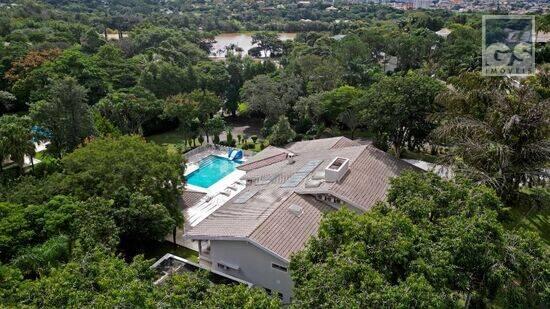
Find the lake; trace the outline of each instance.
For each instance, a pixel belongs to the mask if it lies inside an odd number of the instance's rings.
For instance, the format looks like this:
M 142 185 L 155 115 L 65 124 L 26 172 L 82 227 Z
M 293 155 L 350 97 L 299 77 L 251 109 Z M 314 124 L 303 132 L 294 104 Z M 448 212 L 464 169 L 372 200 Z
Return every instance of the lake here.
M 215 36 L 215 41 L 217 41 L 213 45 L 210 57 L 219 58 L 225 58 L 227 52 L 225 48 L 231 44 L 234 44 L 242 49 L 242 56 L 247 55 L 249 50 L 253 47 L 257 47 L 257 44 L 252 44 L 252 33 L 225 33 Z M 296 33 L 279 33 L 279 38 L 284 41 L 285 40 L 292 40 L 296 37 Z

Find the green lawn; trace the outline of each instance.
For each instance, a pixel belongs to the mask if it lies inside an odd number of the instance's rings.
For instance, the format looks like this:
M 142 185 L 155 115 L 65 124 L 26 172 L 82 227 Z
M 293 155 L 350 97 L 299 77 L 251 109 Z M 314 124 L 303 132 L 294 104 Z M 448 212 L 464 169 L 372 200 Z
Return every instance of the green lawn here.
M 510 220 L 505 221 L 505 226 L 510 229 L 524 229 L 537 232 L 549 247 L 550 245 L 550 200 L 547 188 L 546 198 L 543 198 L 543 194 L 537 194 L 532 190 L 526 189 L 521 199 L 522 203 L 513 207 L 510 212 Z M 534 205 L 538 205 L 538 207 L 531 207 Z M 536 191 L 540 192 L 543 190 L 538 190 Z
M 181 129 L 177 127 L 177 129 L 159 134 L 153 135 L 146 137 L 146 140 L 154 142 L 158 144 L 165 145 L 171 144 L 176 145 L 182 144 L 183 142 L 183 133 Z
M 162 145 L 167 146 L 183 146 L 183 132 L 179 128 L 172 131 L 166 132 L 159 134 L 153 135 L 146 137 L 145 136 L 146 140 Z M 249 147 L 249 150 L 256 152 L 261 151 L 261 145 L 259 141 L 258 141 L 253 149 Z M 242 148 L 242 143 L 237 145 L 236 144 L 236 148 Z M 249 146 L 252 142 L 249 137 L 248 142 Z M 195 139 L 196 145 L 199 145 L 199 141 Z M 235 135 L 234 139 L 237 140 L 237 138 Z
M 190 261 L 198 263 L 198 253 L 190 249 L 180 246 L 175 245 L 170 242 L 165 241 L 163 242 L 157 242 L 149 245 L 143 253 L 146 259 L 158 259 L 168 253 L 184 258 Z

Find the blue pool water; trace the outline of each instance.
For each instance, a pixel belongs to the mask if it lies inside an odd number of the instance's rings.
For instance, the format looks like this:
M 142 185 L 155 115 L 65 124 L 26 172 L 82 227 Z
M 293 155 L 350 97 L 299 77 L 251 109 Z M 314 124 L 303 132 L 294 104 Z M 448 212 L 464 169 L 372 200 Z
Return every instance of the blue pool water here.
M 199 161 L 199 169 L 191 173 L 186 176 L 186 180 L 188 184 L 196 186 L 203 188 L 208 188 L 235 170 L 237 166 L 239 166 L 241 162 L 233 161 L 229 160 L 225 158 L 213 155 L 211 155 Z

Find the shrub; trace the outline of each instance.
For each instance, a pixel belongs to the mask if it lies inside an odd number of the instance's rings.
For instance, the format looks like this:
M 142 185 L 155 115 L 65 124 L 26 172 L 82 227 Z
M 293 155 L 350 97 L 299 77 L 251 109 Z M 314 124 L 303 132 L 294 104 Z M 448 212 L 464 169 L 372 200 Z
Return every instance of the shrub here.
M 296 134 L 291 127 L 287 117 L 281 116 L 276 124 L 272 128 L 272 132 L 268 138 L 270 143 L 276 146 L 282 146 L 291 141 L 295 138 Z
M 227 144 L 229 144 L 233 143 L 233 137 L 231 131 L 229 131 L 231 130 L 227 131 L 226 138 Z
M 252 135 L 251 138 L 254 144 L 256 144 L 258 137 L 257 135 Z
M 204 137 L 201 135 L 198 136 L 198 141 L 200 145 L 202 145 L 204 141 Z

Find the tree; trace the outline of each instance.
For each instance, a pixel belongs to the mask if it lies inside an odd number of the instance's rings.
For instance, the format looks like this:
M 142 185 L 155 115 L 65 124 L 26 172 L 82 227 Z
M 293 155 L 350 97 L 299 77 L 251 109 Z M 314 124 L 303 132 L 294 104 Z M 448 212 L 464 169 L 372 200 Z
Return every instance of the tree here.
M 172 275 L 165 283 L 158 287 L 159 291 L 159 295 L 169 307 L 180 307 L 193 308 L 200 304 L 205 307 L 210 308 L 281 308 L 280 300 L 275 297 L 269 297 L 266 292 L 258 288 L 250 288 L 242 284 L 236 285 L 213 285 L 208 281 L 206 273 L 200 272 L 198 273 L 184 273 Z
M 57 184 L 59 192 L 65 192 L 81 199 L 85 199 L 96 196 L 110 198 L 118 194 L 128 195 L 124 192 L 137 193 L 151 197 L 153 204 L 160 204 L 164 206 L 174 221 L 179 225 L 182 221 L 181 213 L 177 206 L 177 199 L 179 195 L 178 187 L 182 185 L 183 166 L 181 157 L 177 154 L 168 152 L 161 146 L 146 142 L 138 136 L 123 136 L 116 138 L 103 138 L 94 140 L 64 157 L 61 161 L 63 172 L 51 179 Z
M 197 108 L 198 115 L 201 120 L 206 120 L 216 113 L 220 111 L 222 104 L 219 98 L 213 92 L 206 90 L 207 91 L 195 90 L 189 94 L 190 99 L 198 103 Z
M 319 93 L 313 94 L 309 96 L 300 97 L 294 106 L 294 110 L 303 118 L 309 120 L 313 123 L 316 123 L 321 120 L 321 117 L 323 113 L 322 102 L 326 94 L 326 92 Z
M 105 80 L 115 89 L 126 88 L 130 88 L 136 85 L 139 74 L 138 68 L 134 61 L 127 59 L 120 48 L 112 44 L 107 44 L 100 47 L 98 51 L 92 56 L 98 67 L 105 71 Z
M 0 117 L 0 155 L 0 161 L 2 161 L 8 157 L 18 165 L 22 174 L 24 171 L 25 156 L 29 156 L 33 170 L 34 169 L 33 158 L 35 154 L 35 145 L 33 140 L 33 136 L 31 119 L 25 116 L 21 117 L 13 115 L 5 115 Z
M 186 144 L 188 140 L 193 137 L 193 129 L 194 125 L 193 120 L 199 116 L 198 111 L 198 103 L 192 99 L 189 95 L 181 94 L 167 98 L 164 104 L 164 115 L 171 117 L 177 118 L 179 121 L 180 128 L 182 128 L 183 135 L 183 139 Z
M 81 36 L 80 41 L 83 51 L 89 53 L 94 53 L 106 42 L 101 39 L 99 35 L 94 29 L 90 29 L 85 33 Z
M 398 32 L 391 42 L 390 49 L 390 53 L 397 56 L 397 68 L 405 72 L 411 69 L 420 68 L 425 63 L 431 63 L 434 51 L 438 49 L 440 44 L 441 38 L 432 31 L 425 29 L 418 29 L 410 33 L 406 33 Z
M 372 77 L 378 66 L 373 60 L 372 52 L 368 46 L 363 42 L 360 39 L 357 35 L 348 35 L 337 43 L 335 49 L 336 56 L 344 68 L 343 78 L 347 83 L 348 85 L 357 86 L 361 85 L 366 87 L 370 84 Z
M 500 87 L 485 84 L 486 88 L 469 90 L 465 88 L 450 90 L 445 94 L 448 115 L 433 135 L 439 142 L 450 145 L 448 162 L 454 165 L 457 172 L 493 187 L 506 201 L 516 197 L 521 185 L 535 185 L 548 176 L 547 165 L 550 158 L 549 117 L 550 99 L 541 99 L 529 85 L 514 85 L 506 86 L 501 84 Z
M 186 71 L 176 66 L 166 62 L 161 61 L 148 64 L 142 72 L 139 81 L 139 85 L 154 93 L 157 98 L 164 98 L 181 93 L 191 91 L 194 81 L 189 79 L 189 77 Z
M 87 92 L 85 88 L 79 85 L 77 81 L 71 77 L 67 77 L 63 79 L 54 81 L 52 85 L 48 99 L 37 102 L 31 105 L 30 110 L 30 114 L 34 121 L 39 125 L 50 132 L 52 136 L 51 141 L 59 156 L 65 151 L 71 151 L 77 147 L 85 138 L 94 134 L 94 129 L 93 116 L 87 102 Z
M 0 116 L 12 109 L 13 106 L 16 101 L 16 97 L 12 94 L 6 91 L 0 91 Z
M 282 46 L 282 42 L 278 37 L 278 33 L 268 32 L 258 32 L 252 35 L 252 44 L 257 44 L 259 48 L 263 51 L 263 57 L 273 57 L 281 52 Z
M 207 138 L 207 143 L 209 140 L 208 138 L 209 134 L 213 136 L 213 142 L 215 143 L 219 143 L 219 135 L 226 129 L 226 125 L 225 122 L 221 116 L 217 115 L 207 120 L 204 126 L 204 131 Z
M 122 89 L 118 91 L 109 93 L 106 97 L 100 100 L 96 106 L 101 115 L 105 117 L 125 134 L 143 134 L 143 130 L 142 125 L 147 121 L 157 116 L 161 113 L 161 104 L 151 92 L 141 87 L 135 87 L 128 89 Z
M 61 50 L 56 48 L 54 49 L 49 49 L 37 51 L 32 51 L 28 52 L 25 56 L 18 59 L 13 62 L 10 69 L 5 73 L 5 77 L 10 83 L 14 83 L 23 78 L 29 73 L 36 68 L 40 66 L 44 63 L 55 59 L 61 55 Z
M 68 76 L 73 78 L 88 91 L 88 99 L 90 104 L 94 104 L 107 93 L 108 86 L 105 80 L 105 72 L 95 63 L 94 58 L 83 53 L 75 47 L 67 49 L 52 61 L 47 61 L 13 84 L 12 93 L 17 97 L 20 102 L 35 102 L 47 98 L 48 91 L 45 91 L 49 85 L 52 79 L 66 79 Z
M 202 61 L 197 64 L 195 71 L 197 75 L 198 83 L 199 88 L 204 91 L 208 90 L 214 93 L 219 97 L 222 98 L 224 94 L 229 83 L 230 76 L 223 62 L 206 61 Z
M 320 306 L 337 307 L 398 307 L 402 306 L 421 307 L 489 306 L 499 304 L 505 298 L 505 306 L 533 307 L 546 302 L 548 295 L 544 285 L 550 279 L 547 270 L 549 266 L 548 249 L 535 235 L 519 235 L 506 231 L 498 220 L 502 205 L 493 190 L 463 181 L 447 182 L 433 174 L 421 174 L 408 172 L 392 180 L 386 202 L 381 202 L 364 214 L 358 215 L 345 207 L 324 217 L 317 236 L 309 241 L 305 249 L 292 257 L 290 265 L 291 276 L 295 283 L 293 305 L 297 307 L 316 308 Z
M 123 260 L 101 249 L 94 249 L 78 259 L 70 262 L 61 267 L 53 270 L 50 274 L 21 287 L 20 292 L 12 296 L 14 304 L 44 307 L 88 306 L 88 305 L 104 307 L 120 306 L 137 307 L 153 302 L 153 285 L 151 281 L 153 273 L 149 268 L 150 263 L 142 258 L 138 257 L 128 264 Z
M 338 120 L 342 123 L 346 125 L 351 131 L 351 140 L 352 138 L 353 140 L 355 131 L 360 124 L 360 119 L 356 112 L 350 109 L 347 109 L 339 115 Z
M 481 39 L 481 33 L 479 30 L 466 26 L 460 26 L 459 24 L 447 38 L 437 53 L 438 61 L 440 69 L 439 74 L 443 77 L 455 76 L 463 72 L 477 70 L 481 65 L 481 46 L 479 43 Z
M 227 67 L 227 71 L 229 75 L 229 79 L 227 87 L 225 93 L 226 100 L 225 104 L 225 108 L 235 116 L 238 106 L 240 100 L 240 96 L 239 91 L 244 83 L 244 76 L 243 62 L 241 58 L 230 54 L 226 57 Z
M 278 122 L 274 125 L 268 138 L 271 144 L 278 146 L 283 146 L 292 140 L 297 135 L 291 127 L 287 117 L 283 116 L 280 116 Z
M 400 156 L 403 146 L 407 145 L 411 148 L 420 147 L 435 126 L 427 117 L 438 111 L 438 106 L 434 100 L 436 96 L 443 87 L 439 82 L 432 78 L 414 73 L 410 73 L 404 76 L 398 76 L 386 77 L 369 88 L 366 94 L 359 102 L 359 107 L 362 111 L 363 122 L 367 125 L 379 136 L 387 135 L 393 147 L 396 157 Z
M 343 73 L 343 69 L 337 59 L 331 58 L 326 58 L 313 54 L 305 54 L 291 60 L 290 67 L 293 73 L 301 77 L 306 86 L 307 93 L 311 94 L 319 92 L 332 90 L 341 84 Z
M 322 119 L 328 124 L 334 124 L 338 121 L 341 114 L 350 109 L 354 109 L 358 102 L 358 100 L 366 93 L 361 89 L 349 86 L 343 86 L 330 91 L 325 93 L 322 98 L 321 103 L 322 115 Z
M 266 75 L 259 75 L 250 80 L 245 82 L 241 90 L 241 97 L 247 102 L 250 109 L 252 111 L 261 113 L 272 119 L 277 119 L 279 116 L 284 114 L 288 108 L 287 104 L 281 100 L 278 86 L 276 81 Z

